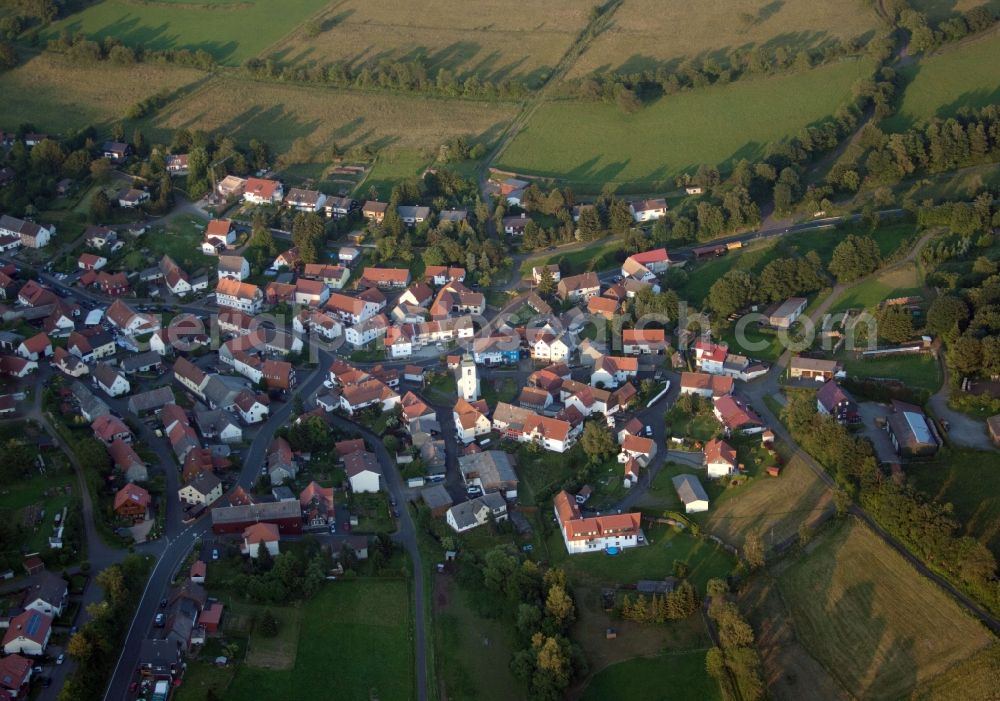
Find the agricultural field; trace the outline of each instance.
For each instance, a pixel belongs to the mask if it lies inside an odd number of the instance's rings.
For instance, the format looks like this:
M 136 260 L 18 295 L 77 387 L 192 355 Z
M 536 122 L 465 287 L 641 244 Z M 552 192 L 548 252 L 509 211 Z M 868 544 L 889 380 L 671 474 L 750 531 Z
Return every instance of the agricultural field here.
M 366 579 L 327 584 L 302 612 L 296 650 L 269 648 L 254 658 L 256 639 L 251 637 L 248 662 L 239 669 L 226 694 L 226 698 L 286 698 L 290 689 L 295 689 L 296 698 L 325 698 L 329 696 L 331 682 L 336 685 L 338 699 L 366 700 L 376 696 L 384 701 L 415 698 L 415 689 L 412 638 L 412 613 L 407 584 L 401 581 Z M 278 669 L 274 657 L 278 653 L 295 661 L 289 668 L 286 658 Z M 384 616 L 386 611 L 394 612 L 393 616 Z
M 959 663 L 989 650 L 995 640 L 944 593 L 917 574 L 903 558 L 856 521 L 842 522 L 819 537 L 803 556 L 783 560 L 744 595 L 744 604 L 758 633 L 770 696 L 776 699 L 801 698 L 805 692 L 814 698 L 903 698 Z M 982 688 L 989 681 L 981 675 L 996 673 L 980 664 L 963 683 Z
M 318 19 L 319 34 L 314 27 L 303 27 L 274 46 L 268 55 L 281 63 L 320 65 L 343 62 L 355 68 L 377 66 L 381 61 L 423 58 L 432 77 L 440 70 L 447 70 L 460 80 L 476 75 L 479 79 L 498 82 L 505 79 L 515 79 L 535 88 L 548 76 L 586 25 L 591 4 L 586 0 L 570 0 L 556 4 L 534 3 L 527 4 L 506 0 L 485 4 L 439 0 L 417 3 L 400 3 L 389 0 L 349 0 L 331 5 Z
M 903 266 L 882 272 L 878 275 L 863 282 L 846 291 L 833 305 L 830 310 L 831 313 L 853 309 L 863 309 L 874 310 L 883 300 L 899 297 L 921 295 L 923 291 L 920 274 L 914 262 Z
M 101 0 L 51 26 L 44 39 L 56 38 L 64 31 L 79 32 L 99 41 L 108 36 L 116 37 L 126 45 L 154 50 L 183 49 L 207 51 L 220 63 L 235 66 L 247 59 L 258 55 L 290 33 L 297 26 L 319 12 L 328 4 L 328 0 L 283 0 L 278 12 L 273 4 L 264 0 L 153 0 L 138 2 L 127 0 Z
M 852 83 L 869 72 L 872 64 L 863 60 L 847 60 L 802 73 L 788 74 L 710 87 L 665 97 L 629 115 L 613 105 L 564 100 L 543 103 L 499 158 L 498 169 L 521 173 L 557 177 L 581 190 L 602 188 L 606 183 L 642 185 L 644 191 L 663 188 L 673 189 L 672 180 L 678 173 L 695 170 L 699 164 L 718 165 L 726 170 L 736 159 L 754 159 L 763 154 L 768 143 L 779 141 L 828 116 L 850 100 Z
M 610 26 L 593 41 L 574 65 L 569 77 L 582 77 L 595 72 L 631 73 L 660 67 L 677 68 L 686 60 L 713 58 L 721 63 L 732 50 L 762 47 L 772 50 L 783 47 L 791 54 L 801 49 L 820 49 L 836 40 L 870 39 L 880 24 L 872 5 L 861 0 L 849 0 L 843 3 L 816 4 L 807 0 L 786 0 L 782 3 L 763 0 L 711 0 L 698 4 L 696 8 L 680 2 L 665 2 L 654 0 L 625 0 L 613 13 Z
M 53 133 L 63 133 L 93 125 L 101 129 L 122 118 L 130 105 L 163 91 L 171 95 L 178 95 L 191 88 L 207 75 L 197 70 L 158 64 L 140 64 L 126 67 L 104 62 L 98 66 L 77 64 L 58 54 L 41 53 L 13 69 L 0 73 L 0 94 L 18 97 L 0 101 L 0 123 L 11 129 L 22 123 L 30 123 L 40 130 Z
M 902 131 L 921 121 L 934 117 L 952 117 L 965 108 L 977 108 L 1000 101 L 1000 77 L 995 68 L 1000 61 L 1000 32 L 994 31 L 984 37 L 960 43 L 902 68 L 901 72 L 906 84 L 901 103 L 896 113 L 881 124 L 885 131 Z
M 199 89 L 161 110 L 151 124 L 165 136 L 165 131 L 183 127 L 225 132 L 242 141 L 256 138 L 265 141 L 279 154 L 287 150 L 296 139 L 306 138 L 317 155 L 335 143 L 341 150 L 367 144 L 374 149 L 435 149 L 451 137 L 464 135 L 475 141 L 492 142 L 515 112 L 514 106 L 470 102 L 437 100 L 413 96 L 344 92 L 313 87 L 257 82 L 229 77 L 213 79 Z
M 954 508 L 954 517 L 964 525 L 967 534 L 980 539 L 1000 558 L 1000 491 L 995 488 L 996 455 L 972 450 L 943 450 L 930 461 L 917 463 L 907 467 L 907 472 L 916 488 L 938 501 L 952 504 Z
M 605 668 L 593 677 L 581 698 L 585 701 L 600 701 L 611 698 L 626 698 L 632 701 L 657 701 L 664 698 L 664 689 L 670 689 L 669 699 L 680 701 L 714 701 L 722 698 L 718 685 L 705 671 L 705 650 L 688 650 L 669 653 L 653 657 L 637 657 Z

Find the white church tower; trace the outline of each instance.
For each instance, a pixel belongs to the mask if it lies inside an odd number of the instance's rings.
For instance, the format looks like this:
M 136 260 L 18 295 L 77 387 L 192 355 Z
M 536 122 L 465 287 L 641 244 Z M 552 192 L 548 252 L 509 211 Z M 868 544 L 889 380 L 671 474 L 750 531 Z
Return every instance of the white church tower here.
M 478 401 L 480 394 L 480 386 L 476 364 L 470 354 L 464 354 L 460 368 L 460 374 L 457 381 L 457 394 L 467 401 L 471 402 Z

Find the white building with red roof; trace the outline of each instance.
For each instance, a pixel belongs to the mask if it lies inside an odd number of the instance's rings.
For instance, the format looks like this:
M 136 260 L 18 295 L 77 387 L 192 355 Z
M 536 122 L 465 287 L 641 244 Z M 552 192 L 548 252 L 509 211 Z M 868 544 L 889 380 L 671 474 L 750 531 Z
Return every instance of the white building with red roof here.
M 562 534 L 568 554 L 605 551 L 611 548 L 621 549 L 635 547 L 641 544 L 642 533 L 640 513 L 613 514 L 584 518 L 581 513 L 575 498 L 565 491 L 560 491 L 554 498 L 554 513 Z
M 283 185 L 280 181 L 268 179 L 256 178 L 248 178 L 243 189 L 243 198 L 246 202 L 259 205 L 268 204 L 280 204 L 284 197 Z

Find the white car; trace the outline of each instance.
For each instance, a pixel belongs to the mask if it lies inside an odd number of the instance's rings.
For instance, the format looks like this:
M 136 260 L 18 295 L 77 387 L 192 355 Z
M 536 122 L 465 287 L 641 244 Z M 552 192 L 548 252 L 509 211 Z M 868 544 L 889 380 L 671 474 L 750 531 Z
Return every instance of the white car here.
M 65 655 L 61 653 L 62 654 L 59 654 L 56 660 L 56 664 L 58 665 L 62 665 L 64 663 L 65 659 Z
M 328 389 L 332 389 L 335 387 L 335 383 L 331 380 L 327 379 L 323 381 L 323 386 Z

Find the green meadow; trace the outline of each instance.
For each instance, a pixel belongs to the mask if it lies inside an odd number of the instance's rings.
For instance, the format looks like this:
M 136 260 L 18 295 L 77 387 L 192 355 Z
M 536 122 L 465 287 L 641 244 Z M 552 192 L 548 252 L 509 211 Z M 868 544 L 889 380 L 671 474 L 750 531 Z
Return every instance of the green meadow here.
M 872 68 L 868 61 L 848 60 L 809 71 L 721 85 L 665 97 L 629 115 L 614 105 L 564 100 L 543 103 L 499 158 L 498 168 L 521 173 L 557 177 L 569 183 L 600 187 L 607 183 L 668 183 L 678 173 L 695 170 L 700 163 L 726 167 L 741 158 L 755 159 L 763 154 L 769 143 L 780 141 L 829 116 L 851 99 L 851 86 Z

